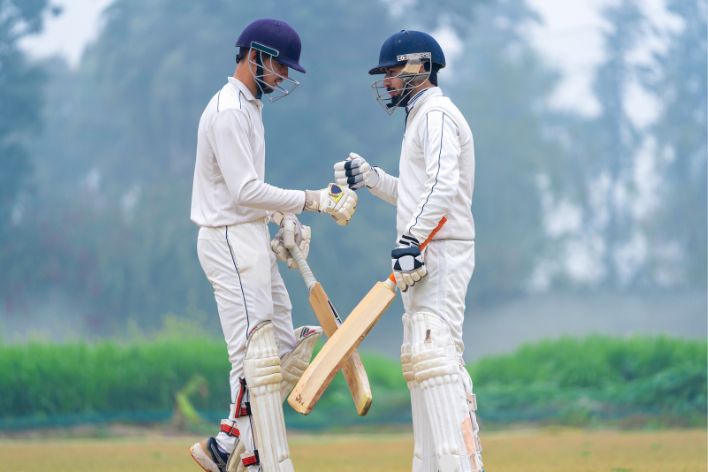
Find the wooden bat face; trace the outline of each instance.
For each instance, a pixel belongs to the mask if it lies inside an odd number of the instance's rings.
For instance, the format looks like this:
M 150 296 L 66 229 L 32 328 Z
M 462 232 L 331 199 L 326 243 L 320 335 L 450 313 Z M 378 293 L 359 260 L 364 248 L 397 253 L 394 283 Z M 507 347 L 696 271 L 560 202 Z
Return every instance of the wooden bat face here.
M 394 285 L 389 281 L 377 283 L 358 304 L 349 316 L 334 333 L 306 370 L 292 391 L 288 399 L 289 404 L 297 411 L 302 414 L 309 414 L 338 371 L 365 337 L 376 322 L 389 306 L 395 297 Z
M 376 323 L 380 317 L 388 308 L 395 297 L 396 282 L 393 273 L 384 282 L 377 282 L 330 338 L 305 371 L 291 393 L 288 399 L 289 404 L 298 412 L 305 415 L 309 414 L 338 371 Z M 421 250 L 425 248 L 447 221 L 444 215 L 422 244 Z
M 353 350 L 351 354 L 341 365 L 341 369 L 352 395 L 358 415 L 363 416 L 368 412 L 372 402 L 372 394 L 367 374 L 358 352 Z M 342 323 L 341 319 L 322 286 L 318 281 L 310 288 L 309 301 L 326 335 L 331 338 Z

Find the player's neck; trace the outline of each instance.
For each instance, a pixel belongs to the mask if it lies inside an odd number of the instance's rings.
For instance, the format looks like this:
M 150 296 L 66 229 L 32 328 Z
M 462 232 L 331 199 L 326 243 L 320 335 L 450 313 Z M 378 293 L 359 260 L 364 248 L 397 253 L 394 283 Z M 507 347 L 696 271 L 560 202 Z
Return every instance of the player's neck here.
M 238 63 L 238 64 L 232 77 L 243 83 L 249 90 L 255 97 L 257 93 L 257 86 L 254 78 L 250 71 L 249 64 L 245 61 L 243 61 Z

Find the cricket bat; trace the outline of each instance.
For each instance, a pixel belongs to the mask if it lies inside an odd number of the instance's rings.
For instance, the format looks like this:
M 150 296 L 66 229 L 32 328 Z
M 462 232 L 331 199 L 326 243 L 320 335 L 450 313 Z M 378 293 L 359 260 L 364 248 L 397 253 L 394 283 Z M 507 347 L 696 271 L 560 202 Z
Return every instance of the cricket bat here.
M 296 263 L 309 291 L 309 302 L 325 334 L 331 338 L 338 329 L 342 322 L 334 306 L 322 286 L 316 279 L 306 259 L 294 241 L 291 248 L 286 240 L 286 246 Z M 350 390 L 358 415 L 363 416 L 367 414 L 372 402 L 372 394 L 367 374 L 358 352 L 352 350 L 350 355 L 342 361 L 341 368 L 343 375 Z
M 386 280 L 377 282 L 371 290 L 364 296 L 337 330 L 328 340 L 307 368 L 289 395 L 288 402 L 294 410 L 304 415 L 309 414 L 338 371 L 367 335 L 395 298 L 396 281 L 392 272 Z M 420 247 L 424 249 L 447 220 L 444 216 Z

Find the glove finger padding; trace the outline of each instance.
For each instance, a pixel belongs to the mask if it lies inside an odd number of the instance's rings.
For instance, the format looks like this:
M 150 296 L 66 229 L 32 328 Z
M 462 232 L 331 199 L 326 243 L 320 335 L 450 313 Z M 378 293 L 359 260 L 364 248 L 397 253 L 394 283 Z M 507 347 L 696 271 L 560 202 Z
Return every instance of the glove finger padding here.
M 367 181 L 372 169 L 369 163 L 362 157 L 355 153 L 350 153 L 346 160 L 338 162 L 334 165 L 334 175 L 336 183 L 347 186 L 354 191 L 368 185 Z
M 324 211 L 328 213 L 335 219 L 336 223 L 342 226 L 347 225 L 355 213 L 358 197 L 354 191 L 346 187 L 330 184 L 330 194 L 334 203 L 333 207 L 327 208 Z
M 408 288 L 424 278 L 427 274 L 427 269 L 424 263 L 423 256 L 419 248 L 417 239 L 408 235 L 403 235 L 399 241 L 399 245 L 391 251 L 392 263 L 392 267 L 397 285 L 402 292 L 405 292 Z
M 291 256 L 289 250 L 285 247 L 284 238 L 284 226 L 286 221 L 293 221 L 295 229 L 294 236 L 295 242 L 306 259 L 308 255 L 311 237 L 311 230 L 309 226 L 301 224 L 295 215 L 291 214 L 286 214 L 281 221 L 281 225 L 276 235 L 270 242 L 271 248 L 278 260 L 285 262 L 289 268 L 295 268 L 297 265 L 295 261 Z

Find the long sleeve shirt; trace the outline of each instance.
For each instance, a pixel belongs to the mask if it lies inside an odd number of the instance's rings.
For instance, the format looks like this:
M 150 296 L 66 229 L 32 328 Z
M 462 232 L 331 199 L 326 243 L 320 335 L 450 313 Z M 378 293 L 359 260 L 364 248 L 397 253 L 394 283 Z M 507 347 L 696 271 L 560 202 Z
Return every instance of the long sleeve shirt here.
M 301 213 L 305 202 L 304 191 L 283 189 L 265 183 L 265 143 L 261 101 L 255 98 L 245 85 L 231 76 L 222 89 L 213 96 L 201 116 L 199 125 L 191 207 L 191 220 L 199 226 L 216 227 L 249 222 L 264 218 L 273 211 Z
M 370 189 L 373 195 L 397 206 L 397 227 L 398 237 L 408 233 L 423 242 L 443 216 L 447 217 L 447 222 L 435 239 L 475 240 L 475 227 L 471 209 L 474 186 L 475 166 L 474 145 L 472 133 L 463 115 L 437 86 L 423 91 L 412 98 L 407 107 L 408 114 L 399 163 L 399 175 L 397 179 L 380 168 L 375 168 L 379 178 L 377 184 Z

